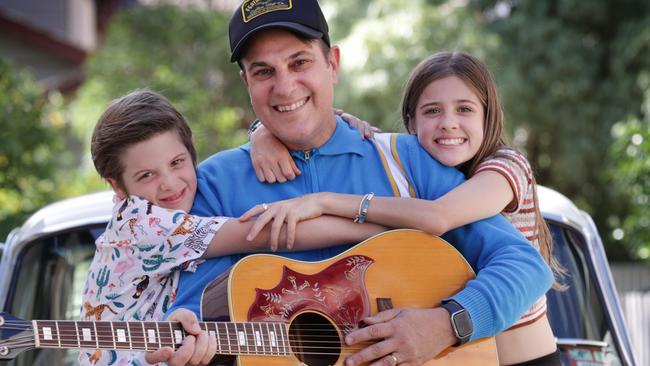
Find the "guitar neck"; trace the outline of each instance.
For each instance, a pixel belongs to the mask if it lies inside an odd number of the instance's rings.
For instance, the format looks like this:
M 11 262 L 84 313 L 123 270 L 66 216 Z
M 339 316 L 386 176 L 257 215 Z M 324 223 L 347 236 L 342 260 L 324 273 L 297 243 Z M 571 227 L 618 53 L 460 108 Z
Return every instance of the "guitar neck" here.
M 67 348 L 154 351 L 166 346 L 176 349 L 180 346 L 187 335 L 179 322 L 104 321 L 40 320 L 33 320 L 32 324 L 34 332 L 35 345 L 39 348 Z M 286 324 L 277 322 L 248 322 L 244 323 L 224 322 L 205 322 L 199 323 L 202 329 L 217 339 L 217 353 L 224 355 L 256 355 L 285 356 L 290 354 L 290 346 Z

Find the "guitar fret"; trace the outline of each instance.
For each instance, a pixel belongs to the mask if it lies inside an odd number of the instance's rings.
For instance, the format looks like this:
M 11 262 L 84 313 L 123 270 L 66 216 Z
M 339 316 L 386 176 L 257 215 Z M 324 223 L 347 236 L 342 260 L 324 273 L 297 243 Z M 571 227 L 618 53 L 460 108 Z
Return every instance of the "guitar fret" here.
M 52 321 L 38 321 L 37 323 L 38 331 L 36 335 L 38 339 L 39 343 L 41 347 L 55 347 L 59 345 L 59 335 L 52 332 L 53 329 L 56 329 Z M 56 336 L 56 340 L 54 339 Z
M 117 349 L 117 347 L 115 339 L 115 333 L 113 325 L 113 322 L 110 322 L 111 336 L 113 343 L 113 348 Z
M 159 337 L 156 328 L 157 323 L 147 322 L 143 322 L 143 327 L 145 330 L 145 342 L 147 350 L 156 350 L 160 348 Z
M 77 340 L 77 344 L 80 349 L 81 347 L 81 342 L 80 342 L 78 326 L 77 322 L 75 320 L 74 324 L 75 328 L 75 335 Z
M 247 345 L 247 349 L 249 354 L 257 354 L 257 349 L 254 337 L 254 332 L 251 330 L 246 329 L 250 327 L 250 323 L 242 323 L 242 327 L 243 327 Z
M 219 331 L 218 324 L 219 323 L 213 323 L 215 330 L 217 345 L 218 353 L 220 354 L 224 353 L 223 352 L 221 344 L 221 335 Z
M 262 348 L 261 354 L 266 354 L 265 346 L 264 341 L 264 334 L 261 328 L 261 323 L 253 323 L 252 328 L 258 327 L 256 331 L 255 329 L 256 341 L 258 341 Z
M 146 351 L 147 350 L 145 338 L 144 328 L 143 324 L 139 324 L 135 322 L 127 322 L 128 327 L 131 341 L 131 350 L 142 350 Z
M 241 323 L 237 323 L 236 322 L 235 327 L 237 331 L 238 339 L 238 345 L 240 346 L 239 350 L 239 354 L 243 352 L 241 347 L 245 345 L 246 349 L 245 353 L 250 354 L 250 351 L 248 346 L 247 337 L 245 326 Z
M 229 329 L 229 325 L 228 323 L 224 323 L 225 328 L 227 337 L 226 338 L 228 342 L 228 354 L 233 354 L 231 341 Z
M 274 354 L 273 350 L 274 340 L 274 334 L 269 328 L 269 322 L 265 323 L 266 331 L 269 347 L 269 354 L 273 355 Z
M 60 346 L 66 348 L 78 348 L 79 344 L 77 335 L 76 330 L 76 322 L 72 321 L 59 321 L 57 329 L 57 336 L 60 341 Z
M 159 324 L 157 321 L 155 324 L 156 328 L 156 332 L 158 337 L 158 347 L 159 349 L 162 348 L 162 343 L 161 334 L 159 328 Z
M 100 348 L 99 345 L 99 339 L 97 329 L 97 323 L 95 322 L 93 322 L 93 327 L 95 335 L 95 340 L 97 349 L 98 348 Z
M 77 336 L 79 340 L 80 347 L 83 348 L 94 349 L 98 348 L 98 343 L 96 339 L 96 332 L 94 332 L 94 322 L 88 321 L 76 321 L 77 329 Z
M 111 329 L 113 341 L 116 349 L 128 350 L 132 349 L 131 343 L 131 339 L 127 323 L 122 321 L 111 322 Z
M 59 328 L 58 321 L 54 321 L 57 335 L 56 337 L 58 342 L 58 346 L 61 347 L 61 340 Z
M 171 331 L 169 326 L 164 326 L 166 322 L 158 322 L 158 327 L 159 335 L 161 342 L 162 346 L 168 346 L 174 349 L 174 344 L 173 335 Z
M 116 347 L 113 333 L 112 329 L 112 322 L 108 321 L 104 321 L 100 322 L 95 322 L 95 336 L 97 340 L 97 347 L 101 349 L 110 349 Z
M 170 335 L 171 341 L 171 345 L 172 349 L 176 350 L 177 348 L 177 344 L 174 330 L 172 326 L 172 322 L 167 322 L 168 324 Z
M 289 355 L 289 352 L 287 346 L 286 338 L 284 338 L 288 335 L 284 332 L 286 332 L 286 327 L 285 329 L 284 323 L 277 323 L 280 328 L 280 333 L 279 331 L 280 336 L 279 343 L 281 343 L 282 350 L 282 354 L 285 355 Z
M 185 339 L 186 333 L 180 323 L 170 323 L 170 327 L 173 329 L 174 337 L 174 343 L 177 349 L 182 344 L 184 337 Z

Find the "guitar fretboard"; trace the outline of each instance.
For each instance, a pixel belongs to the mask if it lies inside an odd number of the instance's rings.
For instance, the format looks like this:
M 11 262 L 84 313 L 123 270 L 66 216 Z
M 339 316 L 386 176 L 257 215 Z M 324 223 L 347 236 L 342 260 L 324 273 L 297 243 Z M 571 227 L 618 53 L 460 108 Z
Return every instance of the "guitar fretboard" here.
M 46 320 L 34 320 L 33 324 L 36 346 L 43 348 L 69 348 L 102 349 L 145 351 L 154 351 L 164 346 L 168 346 L 174 349 L 179 348 L 187 334 L 178 322 L 94 321 Z M 217 353 L 224 355 L 255 355 L 286 356 L 290 354 L 290 347 L 285 323 L 261 322 L 235 323 L 231 322 L 204 322 L 199 325 L 211 336 L 217 339 Z

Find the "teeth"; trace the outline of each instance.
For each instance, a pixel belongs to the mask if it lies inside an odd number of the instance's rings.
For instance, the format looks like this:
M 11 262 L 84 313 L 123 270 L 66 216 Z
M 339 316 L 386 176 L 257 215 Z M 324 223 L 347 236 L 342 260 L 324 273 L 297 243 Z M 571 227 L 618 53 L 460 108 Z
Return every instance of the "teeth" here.
M 457 145 L 461 144 L 466 140 L 463 138 L 449 138 L 447 139 L 438 139 L 436 140 L 438 144 L 443 145 Z
M 306 98 L 287 106 L 279 106 L 275 107 L 281 112 L 287 112 L 292 111 L 297 109 L 306 103 Z

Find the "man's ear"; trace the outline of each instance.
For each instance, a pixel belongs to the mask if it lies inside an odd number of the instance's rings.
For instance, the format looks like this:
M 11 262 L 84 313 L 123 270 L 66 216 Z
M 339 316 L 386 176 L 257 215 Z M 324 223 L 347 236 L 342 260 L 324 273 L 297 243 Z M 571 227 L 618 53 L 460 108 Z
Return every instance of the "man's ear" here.
M 328 60 L 329 65 L 332 69 L 333 75 L 333 80 L 335 84 L 338 82 L 338 77 L 340 65 L 340 48 L 335 45 L 330 48 L 330 50 Z
M 115 179 L 111 178 L 107 178 L 107 182 L 109 183 L 116 195 L 120 200 L 125 199 L 128 195 L 125 190 L 122 189 L 120 185 Z
M 245 84 L 247 86 L 248 86 L 246 74 L 244 71 L 245 70 L 240 70 L 241 71 L 239 73 L 240 77 Z

